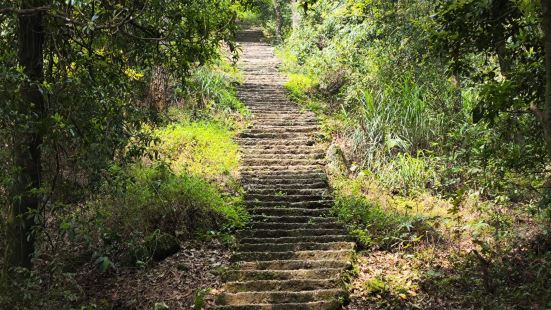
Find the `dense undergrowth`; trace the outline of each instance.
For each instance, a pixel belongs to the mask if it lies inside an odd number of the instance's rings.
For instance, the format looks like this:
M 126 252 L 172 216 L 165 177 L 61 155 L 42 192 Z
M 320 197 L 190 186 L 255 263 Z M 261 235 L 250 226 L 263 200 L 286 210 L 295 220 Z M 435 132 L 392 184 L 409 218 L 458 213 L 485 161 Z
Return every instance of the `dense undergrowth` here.
M 228 243 L 233 243 L 232 231 L 247 224 L 248 216 L 242 204 L 242 190 L 237 180 L 238 156 L 237 145 L 232 139 L 246 123 L 247 110 L 236 97 L 234 86 L 241 79 L 236 69 L 224 60 L 205 65 L 192 72 L 188 83 L 177 89 L 174 101 L 158 122 L 144 124 L 141 135 L 149 137 L 150 143 L 139 158 L 126 162 L 113 163 L 103 171 L 104 175 L 96 193 L 74 203 L 58 203 L 47 216 L 49 221 L 42 231 L 38 232 L 38 247 L 35 261 L 37 266 L 32 272 L 21 270 L 27 281 L 16 283 L 23 295 L 11 295 L 15 288 L 2 295 L 0 305 L 25 305 L 32 308 L 42 307 L 63 308 L 89 302 L 92 307 L 96 302 L 82 299 L 86 290 L 75 278 L 82 270 L 95 269 L 98 275 L 112 273 L 122 268 L 147 268 L 152 262 L 161 260 L 179 250 L 182 241 L 217 238 Z M 41 293 L 45 288 L 49 294 Z
M 302 16 L 300 28 L 287 28 L 287 38 L 277 51 L 283 62 L 281 69 L 288 74 L 287 88 L 291 97 L 305 107 L 316 112 L 323 125 L 323 140 L 330 145 L 328 157 L 332 183 L 336 200 L 334 211 L 367 251 L 358 266 L 358 277 L 352 284 L 352 309 L 375 305 L 382 308 L 467 308 L 516 309 L 548 307 L 551 294 L 549 288 L 551 249 L 549 245 L 550 220 L 545 195 L 546 155 L 534 116 L 523 113 L 498 112 L 489 120 L 476 115 L 481 106 L 488 106 L 488 96 L 501 96 L 511 84 L 483 83 L 471 71 L 459 84 L 452 66 L 434 50 L 439 2 L 399 1 L 392 3 L 373 1 L 316 1 Z M 492 57 L 483 65 L 484 52 L 473 52 L 468 58 L 479 71 L 494 70 L 494 75 L 500 74 Z

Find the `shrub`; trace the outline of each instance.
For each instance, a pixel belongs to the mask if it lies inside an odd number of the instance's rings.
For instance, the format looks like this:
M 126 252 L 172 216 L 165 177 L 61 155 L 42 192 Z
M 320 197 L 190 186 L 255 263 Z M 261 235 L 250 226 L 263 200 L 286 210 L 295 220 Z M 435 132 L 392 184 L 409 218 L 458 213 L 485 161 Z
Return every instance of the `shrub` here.
M 157 153 L 161 158 L 170 163 L 172 169 L 177 173 L 186 172 L 196 176 L 205 178 L 212 181 L 218 181 L 219 184 L 237 186 L 231 182 L 234 182 L 238 166 L 238 146 L 232 139 L 235 134 L 233 131 L 229 131 L 221 124 L 215 121 L 202 121 L 196 122 L 182 121 L 184 122 L 175 123 L 159 129 L 153 133 L 158 141 L 151 149 L 151 151 Z
M 436 217 L 420 213 L 411 212 L 406 204 L 393 203 L 384 207 L 377 202 L 371 200 L 363 193 L 362 188 L 364 180 L 360 179 L 355 180 L 343 179 L 335 182 L 335 204 L 332 210 L 336 215 L 348 228 L 351 234 L 355 235 L 363 246 L 376 249 L 405 249 L 429 237 L 438 237 L 432 225 Z
M 167 165 L 159 164 L 150 167 L 136 164 L 127 169 L 118 171 L 116 179 L 104 185 L 102 195 L 97 199 L 86 204 L 81 211 L 68 217 L 62 225 L 68 230 L 75 241 L 86 240 L 90 251 L 101 257 L 110 257 L 112 261 L 133 264 L 140 261 L 145 262 L 153 258 L 167 257 L 177 244 L 177 240 L 184 240 L 203 235 L 214 229 L 242 227 L 246 222 L 246 211 L 241 206 L 239 199 L 224 196 L 216 186 L 198 177 L 186 173 L 174 174 Z

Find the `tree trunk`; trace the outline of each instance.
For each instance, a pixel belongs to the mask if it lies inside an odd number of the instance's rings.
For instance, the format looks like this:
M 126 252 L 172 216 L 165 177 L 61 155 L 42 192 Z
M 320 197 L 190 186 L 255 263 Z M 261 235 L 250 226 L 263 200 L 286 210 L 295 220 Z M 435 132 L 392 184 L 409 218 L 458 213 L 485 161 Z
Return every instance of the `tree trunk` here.
M 283 24 L 282 16 L 281 5 L 280 0 L 273 0 L 274 9 L 275 17 L 275 30 L 276 40 L 279 42 L 283 41 L 282 40 L 282 22 Z
M 504 24 L 506 23 L 505 19 L 506 13 L 508 9 L 509 1 L 507 0 L 493 0 L 492 5 L 491 13 L 494 26 L 494 49 L 497 56 L 501 74 L 505 77 L 509 77 L 511 69 L 510 61 L 510 54 L 506 46 L 507 42 L 506 32 Z
M 542 109 L 532 108 L 542 125 L 545 141 L 550 157 L 551 155 L 551 3 L 547 0 L 542 0 L 541 2 L 543 15 L 542 26 L 544 34 L 545 62 L 546 79 L 545 86 L 544 104 Z
M 300 26 L 300 16 L 299 9 L 298 5 L 297 0 L 291 0 L 292 19 L 292 29 L 294 30 L 299 28 Z
M 23 68 L 28 79 L 21 88 L 21 103 L 17 106 L 19 114 L 27 117 L 22 125 L 17 126 L 13 139 L 13 149 L 14 163 L 18 169 L 10 195 L 12 199 L 7 226 L 6 266 L 32 268 L 31 258 L 34 251 L 34 239 L 32 230 L 35 223 L 33 217 L 28 212 L 39 208 L 39 199 L 36 191 L 41 185 L 41 152 L 42 136 L 40 130 L 40 124 L 44 114 L 44 100 L 39 86 L 43 81 L 43 48 L 44 40 L 43 11 L 32 11 L 33 8 L 45 5 L 45 0 L 22 0 L 21 9 L 31 10 L 18 16 L 18 62 Z

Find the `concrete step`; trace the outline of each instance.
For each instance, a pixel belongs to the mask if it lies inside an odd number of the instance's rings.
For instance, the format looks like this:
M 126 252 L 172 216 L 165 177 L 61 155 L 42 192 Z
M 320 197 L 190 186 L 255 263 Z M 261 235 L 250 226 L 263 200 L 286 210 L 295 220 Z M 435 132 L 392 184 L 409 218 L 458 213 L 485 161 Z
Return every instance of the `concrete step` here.
M 253 222 L 248 226 L 252 229 L 285 229 L 283 230 L 292 229 L 309 229 L 314 228 L 333 229 L 337 229 L 342 228 L 342 224 L 336 222 L 316 223 L 312 222 L 300 223 L 285 223 Z
M 342 235 L 347 233 L 344 229 L 329 229 L 321 228 L 319 229 L 297 229 L 293 230 L 263 229 L 258 229 L 242 230 L 237 232 L 237 236 L 241 238 L 251 237 L 258 238 L 267 238 L 290 237 L 317 236 L 334 235 Z
M 302 279 L 280 280 L 264 280 L 242 281 L 229 282 L 225 284 L 224 289 L 227 292 L 234 293 L 248 291 L 307 291 L 321 289 L 329 289 L 337 287 L 341 285 L 341 280 L 337 277 L 330 279 Z
M 281 216 L 312 216 L 316 217 L 323 216 L 329 214 L 331 210 L 328 208 L 325 209 L 321 208 L 314 209 L 304 208 L 294 208 L 290 207 L 286 208 L 262 207 L 255 207 L 253 208 L 248 208 L 249 212 L 253 215 Z
M 284 260 L 337 260 L 350 261 L 352 257 L 353 251 L 347 250 L 328 251 L 326 250 L 321 251 L 313 250 L 307 250 L 303 251 L 272 252 L 237 252 L 232 256 L 231 260 L 235 262 L 240 261 L 250 262 L 253 261 L 261 261 Z
M 340 260 L 274 260 L 270 261 L 262 261 L 242 262 L 236 263 L 237 268 L 241 270 L 285 270 L 308 269 L 339 268 L 343 270 L 350 268 L 352 265 L 350 261 Z
M 323 217 L 301 216 L 271 216 L 257 215 L 253 215 L 252 218 L 253 223 L 257 222 L 260 223 L 279 223 L 283 224 L 304 223 L 332 223 L 337 222 L 337 217 Z
M 285 270 L 228 270 L 223 275 L 223 281 L 241 281 L 264 280 L 280 280 L 303 279 L 329 279 L 338 277 L 342 270 L 339 268 L 325 268 L 321 269 L 307 269 Z
M 263 170 L 265 167 L 269 167 L 294 166 L 298 166 L 302 167 L 307 166 L 320 166 L 325 165 L 325 160 L 321 159 L 303 159 L 281 158 L 277 159 L 277 158 L 262 159 L 246 157 L 242 159 L 241 164 L 242 170 L 251 168 L 262 167 Z
M 224 293 L 219 296 L 217 301 L 221 304 L 241 305 L 250 304 L 277 303 L 293 303 L 316 302 L 326 300 L 336 300 L 340 298 L 344 298 L 346 296 L 346 292 L 342 289 L 321 289 L 319 290 L 295 292 L 289 291 L 278 291 L 256 292 Z
M 237 246 L 238 251 L 258 252 L 263 251 L 269 252 L 268 251 L 282 252 L 289 251 L 314 250 L 337 250 L 354 249 L 355 244 L 352 242 L 326 242 L 322 243 L 312 242 L 300 242 L 298 243 L 241 243 Z
M 286 200 L 282 197 L 283 198 L 276 198 L 279 200 L 257 200 L 259 199 L 251 200 L 246 200 L 244 201 L 247 206 L 254 207 L 263 207 L 296 208 L 321 209 L 327 209 L 331 208 L 334 204 L 334 200 L 325 199 L 306 201 L 300 201 Z
M 331 196 L 320 193 L 304 194 L 288 194 L 281 192 L 283 193 L 267 194 L 255 194 L 251 193 L 245 195 L 245 202 L 252 204 L 267 202 L 274 203 L 273 205 L 281 205 L 278 203 L 282 202 L 287 204 L 290 203 L 307 203 L 311 206 L 311 202 L 319 202 L 324 206 L 331 206 L 334 200 L 331 200 Z M 325 199 L 330 200 L 330 202 L 326 202 Z
M 324 188 L 312 188 L 310 186 L 303 188 L 298 188 L 296 187 L 292 188 L 288 188 L 284 190 L 281 188 L 272 188 L 270 189 L 262 188 L 246 187 L 247 193 L 250 193 L 251 197 L 253 197 L 252 195 L 284 196 L 293 195 L 302 195 L 321 196 L 325 197 L 330 195 L 329 191 L 326 187 Z
M 280 303 L 258 304 L 225 305 L 214 306 L 214 307 L 210 309 L 227 310 L 336 310 L 341 308 L 341 303 L 337 300 L 333 300 L 329 301 L 323 301 L 300 303 Z
M 324 242 L 350 242 L 354 241 L 354 237 L 346 234 L 340 234 L 338 235 L 333 235 L 311 236 L 303 236 L 281 237 L 268 238 L 262 237 L 244 237 L 240 239 L 240 242 L 251 244 L 254 243 L 287 243 L 310 242 L 315 242 L 319 243 Z
M 272 193 L 276 192 L 293 193 L 300 191 L 320 191 L 327 192 L 329 191 L 327 183 L 323 181 L 314 182 L 305 183 L 285 184 L 244 184 L 244 187 L 247 192 L 258 193 Z

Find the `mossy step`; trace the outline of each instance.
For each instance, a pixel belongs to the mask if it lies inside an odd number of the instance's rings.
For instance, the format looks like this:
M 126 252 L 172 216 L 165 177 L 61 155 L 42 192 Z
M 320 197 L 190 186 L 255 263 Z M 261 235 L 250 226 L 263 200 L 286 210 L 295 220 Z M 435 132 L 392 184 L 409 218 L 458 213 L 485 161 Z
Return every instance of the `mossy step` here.
M 256 114 L 267 116 L 265 115 L 278 116 L 299 116 L 304 114 L 296 107 L 287 106 L 287 107 L 282 108 L 278 109 L 269 107 L 252 107 L 248 108 L 254 113 L 258 113 Z
M 339 268 L 343 270 L 351 267 L 352 265 L 350 261 L 340 259 L 338 260 L 282 260 L 262 261 L 242 262 L 236 263 L 237 268 L 241 270 L 294 270 L 299 269 L 334 268 Z
M 319 289 L 321 290 L 295 292 L 287 291 L 277 291 L 255 292 L 225 293 L 219 295 L 217 300 L 219 304 L 242 305 L 248 304 L 279 303 L 299 303 L 320 301 L 327 300 L 336 300 L 345 298 L 346 292 L 341 289 Z
M 342 224 L 335 222 L 321 222 L 323 223 L 317 222 L 311 222 L 294 223 L 274 222 L 253 222 L 249 225 L 251 229 L 289 229 L 312 228 L 317 228 L 334 229 L 343 228 Z
M 303 194 L 305 195 L 297 194 L 280 194 L 277 193 L 273 194 L 245 194 L 245 203 L 264 202 L 273 202 L 280 203 L 278 202 L 291 203 L 307 203 L 316 201 L 317 202 L 325 202 L 321 205 L 326 206 L 327 204 L 325 199 L 329 199 L 331 197 L 329 195 L 320 193 L 316 194 Z M 330 200 L 329 205 L 334 201 Z
M 245 156 L 253 158 L 270 158 L 274 156 L 288 156 L 291 158 L 314 158 L 321 159 L 325 157 L 325 152 L 317 148 L 310 147 L 306 147 L 299 149 L 295 147 L 291 147 L 284 149 L 277 147 L 263 147 L 261 148 L 256 148 L 242 149 L 241 152 L 242 156 Z
M 319 126 L 275 126 L 257 125 L 259 126 L 254 126 L 245 132 L 253 134 L 256 133 L 263 133 L 267 132 L 274 133 L 310 133 L 319 129 Z
M 275 133 L 265 132 L 258 133 L 252 132 L 244 132 L 239 135 L 239 138 L 248 139 L 283 139 L 287 140 L 288 139 L 297 138 L 297 140 L 301 140 L 307 137 L 306 136 L 306 135 L 300 132 L 295 133 L 291 132 L 279 132 Z
M 318 217 L 329 213 L 331 209 L 326 209 L 318 208 L 314 209 L 289 207 L 284 208 L 264 207 L 255 207 L 253 208 L 249 208 L 249 212 L 254 215 L 258 215 L 261 214 L 271 216 L 314 216 Z
M 242 251 L 257 252 L 263 251 L 270 252 L 268 251 L 279 252 L 289 251 L 312 250 L 339 250 L 354 249 L 355 243 L 351 242 L 325 242 L 321 243 L 315 242 L 299 242 L 297 243 L 241 243 L 238 247 L 238 251 Z
M 275 200 L 266 201 L 254 200 L 244 200 L 245 204 L 251 207 L 270 207 L 293 208 L 304 208 L 319 209 L 330 208 L 334 203 L 334 201 L 329 199 L 323 200 L 301 201 L 293 201 L 285 200 L 283 196 L 281 199 Z
M 224 281 L 240 281 L 263 280 L 279 280 L 302 279 L 329 279 L 338 277 L 343 270 L 339 268 L 321 268 L 319 269 L 306 269 L 284 270 L 229 270 L 224 273 L 222 277 Z
M 319 121 L 315 120 L 316 119 L 304 120 L 298 120 L 294 119 L 284 120 L 265 120 L 253 119 L 252 124 L 255 125 L 259 124 L 275 126 L 300 126 L 315 125 L 319 124 Z
M 304 188 L 302 187 L 300 188 L 294 187 L 283 190 L 280 188 L 273 188 L 269 189 L 263 188 L 252 188 L 250 187 L 246 188 L 247 192 L 251 195 L 271 195 L 269 196 L 278 195 L 310 195 L 321 196 L 326 197 L 324 196 L 329 196 L 329 190 L 326 184 L 325 188 L 312 188 L 308 187 Z
M 277 140 L 273 139 L 265 139 L 265 140 L 246 138 L 235 138 L 234 140 L 242 146 L 249 146 L 247 145 L 259 146 L 311 146 L 315 145 L 315 139 L 308 137 L 293 139 L 281 139 Z
M 242 261 L 246 262 L 249 261 L 261 261 L 284 260 L 338 260 L 348 261 L 351 260 L 353 251 L 349 250 L 337 250 L 333 251 L 327 250 L 325 251 L 309 250 L 303 251 L 270 252 L 236 252 L 230 259 L 235 262 Z
M 341 284 L 341 280 L 337 277 L 329 279 L 301 279 L 279 280 L 261 280 L 243 281 L 229 282 L 224 285 L 224 290 L 227 292 L 233 293 L 249 291 L 305 291 L 323 289 L 331 289 L 337 287 Z
M 287 224 L 300 223 L 333 223 L 339 220 L 335 217 L 323 217 L 301 216 L 271 216 L 257 215 L 253 215 L 252 218 L 253 224 L 254 222 L 269 223 L 283 223 Z
M 327 176 L 325 172 L 321 166 L 316 166 L 315 169 L 304 169 L 297 166 L 283 167 L 280 170 L 277 166 L 273 166 L 270 170 L 260 170 L 246 169 L 248 170 L 240 169 L 239 171 L 242 178 L 246 178 L 250 181 L 270 181 L 276 179 L 290 179 L 313 180 L 320 180 L 327 181 Z
M 301 120 L 317 120 L 317 117 L 313 114 L 308 112 L 302 113 L 286 114 L 282 114 L 278 115 L 276 110 L 274 113 L 259 113 L 255 115 L 254 116 L 255 119 L 284 119 L 297 118 Z M 267 99 L 262 99 L 265 100 Z
M 307 145 L 303 146 L 291 145 L 275 145 L 265 144 L 263 145 L 259 144 L 254 145 L 242 145 L 241 150 L 243 154 L 258 154 L 256 155 L 265 154 L 305 154 L 325 154 L 325 151 L 316 145 Z
M 291 111 L 297 113 L 301 113 L 301 109 L 295 104 L 286 98 L 280 98 L 274 97 L 270 98 L 266 98 L 266 96 L 256 96 L 244 93 L 241 97 L 249 99 L 258 98 L 260 101 L 251 101 L 248 105 L 247 103 L 247 108 L 254 110 L 258 109 L 262 111 L 266 110 L 273 111 Z
M 285 96 L 286 92 L 281 86 L 267 85 L 260 84 L 257 82 L 252 82 L 246 81 L 248 82 L 243 83 L 238 87 L 238 91 L 250 90 L 258 94 L 260 89 L 265 93 L 269 93 L 273 95 L 276 94 L 281 94 Z M 241 62 L 248 63 L 256 62 L 255 60 L 251 61 L 245 59 Z M 260 56 L 260 51 L 257 51 L 256 57 Z M 265 59 L 258 60 L 262 63 L 265 63 Z M 254 67 L 256 68 L 259 66 L 255 64 Z
M 301 190 L 308 190 L 317 191 L 315 190 L 324 191 L 329 191 L 328 184 L 324 181 L 317 181 L 319 182 L 314 182 L 307 184 L 296 182 L 300 184 L 258 184 L 250 183 L 244 185 L 246 191 L 251 192 L 281 192 L 279 191 L 286 192 L 290 192 L 290 194 L 292 190 L 300 191 Z
M 324 165 L 326 160 L 320 159 L 305 159 L 283 158 L 270 158 L 264 159 L 260 158 L 244 157 L 241 163 L 241 167 L 245 168 L 256 167 L 262 166 L 260 167 L 269 166 L 267 167 L 276 166 L 287 166 L 291 165 L 296 166 L 301 166 Z
M 294 123 L 287 125 L 282 124 L 280 121 L 281 120 L 272 122 L 268 120 L 253 119 L 252 123 L 250 123 L 246 130 L 248 132 L 252 132 L 261 133 L 265 132 L 274 133 L 288 133 L 286 132 L 300 133 L 304 135 L 310 134 L 314 132 L 318 132 L 320 128 L 319 123 L 311 121 L 304 124 L 298 124 Z
M 292 177 L 285 178 L 281 177 L 276 178 L 264 177 L 242 176 L 242 183 L 247 186 L 266 187 L 276 187 L 285 188 L 285 186 L 290 187 L 296 187 L 300 186 L 302 188 L 313 188 L 314 185 L 319 187 L 319 184 L 323 184 L 323 186 L 327 187 L 327 181 L 325 177 L 312 177 L 308 178 Z
M 265 229 L 252 229 L 248 230 L 242 230 L 237 232 L 238 237 L 242 238 L 247 237 L 262 237 L 266 238 L 289 237 L 310 236 L 314 236 L 335 235 L 346 234 L 346 231 L 343 229 L 297 229 L 293 230 Z
M 280 179 L 320 179 L 327 180 L 327 175 L 321 167 L 316 167 L 316 170 L 311 170 L 289 169 L 289 168 L 277 170 L 276 169 L 261 171 L 247 171 L 241 170 L 240 172 L 242 177 L 254 178 L 259 181 L 265 180 Z
M 256 146 L 241 147 L 241 155 L 245 158 L 256 158 L 261 159 L 270 158 L 268 159 L 277 158 L 281 158 L 280 156 L 285 155 L 291 156 L 288 158 L 283 159 L 300 159 L 301 157 L 305 159 L 312 159 L 310 158 L 322 159 L 325 157 L 325 153 L 316 146 L 305 146 L 301 147 L 293 146 L 280 146 L 282 147 L 271 145 L 260 145 Z
M 273 177 L 265 176 L 262 174 L 258 174 L 256 175 L 241 175 L 241 181 L 244 185 L 249 186 L 268 186 L 291 185 L 297 185 L 298 188 L 312 188 L 308 185 L 319 183 L 324 183 L 327 189 L 329 185 L 325 176 L 320 176 L 304 177 L 302 176 L 289 174 L 289 176 L 275 176 Z
M 354 237 L 346 234 L 342 234 L 340 235 L 334 235 L 312 236 L 284 237 L 265 238 L 247 237 L 240 239 L 241 242 L 246 243 L 283 243 L 306 242 L 351 242 L 355 241 Z
M 281 160 L 282 158 L 286 160 L 322 160 L 325 158 L 325 154 L 321 153 L 322 152 L 308 154 L 300 153 L 278 153 L 275 151 L 271 150 L 263 153 L 259 152 L 251 152 L 243 153 L 242 156 L 243 160 L 247 161 L 260 160 Z
M 296 113 L 306 115 L 315 116 L 315 114 L 310 111 L 305 110 L 300 107 L 294 103 L 284 96 L 272 96 L 256 97 L 248 92 L 242 92 L 243 97 L 252 99 L 255 98 L 260 99 L 255 101 L 251 101 L 250 105 L 246 105 L 251 108 L 259 108 L 270 109 L 272 104 L 284 106 L 289 109 L 295 109 Z M 271 110 L 275 112 L 281 112 L 276 109 Z
M 273 172 L 278 172 L 293 173 L 300 172 L 313 171 L 318 170 L 316 171 L 322 172 L 321 164 L 286 164 L 276 165 L 278 164 L 271 165 L 267 165 L 259 164 L 256 165 L 241 166 L 239 170 L 242 173 L 257 173 L 266 172 L 264 173 Z
M 251 130 L 262 131 L 268 131 L 273 132 L 284 131 L 305 132 L 309 132 L 313 130 L 317 130 L 321 129 L 321 126 L 317 124 L 299 125 L 295 124 L 283 126 L 279 125 L 271 125 L 263 123 L 256 123 L 252 126 Z
M 311 116 L 302 115 L 286 116 L 264 116 L 257 114 L 258 115 L 253 115 L 252 120 L 252 121 L 256 123 L 281 122 L 303 121 L 315 123 L 319 123 L 319 122 L 315 117 Z
M 281 105 L 282 101 L 271 100 L 270 102 L 264 101 L 268 104 L 273 104 L 273 106 L 262 106 L 247 104 L 248 109 L 254 114 L 261 115 L 285 115 L 292 114 L 297 116 L 302 115 L 302 111 L 298 107 L 289 105 Z
M 259 304 L 230 305 L 216 306 L 210 309 L 225 310 L 336 310 L 341 308 L 342 304 L 339 300 L 334 300 L 332 301 L 323 301 L 303 303 L 281 303 Z
M 278 179 L 298 179 L 305 180 L 320 179 L 327 180 L 327 176 L 324 171 L 320 170 L 314 171 L 305 171 L 275 171 L 253 172 L 241 172 L 242 177 L 247 177 L 251 178 L 255 181 L 269 180 Z

